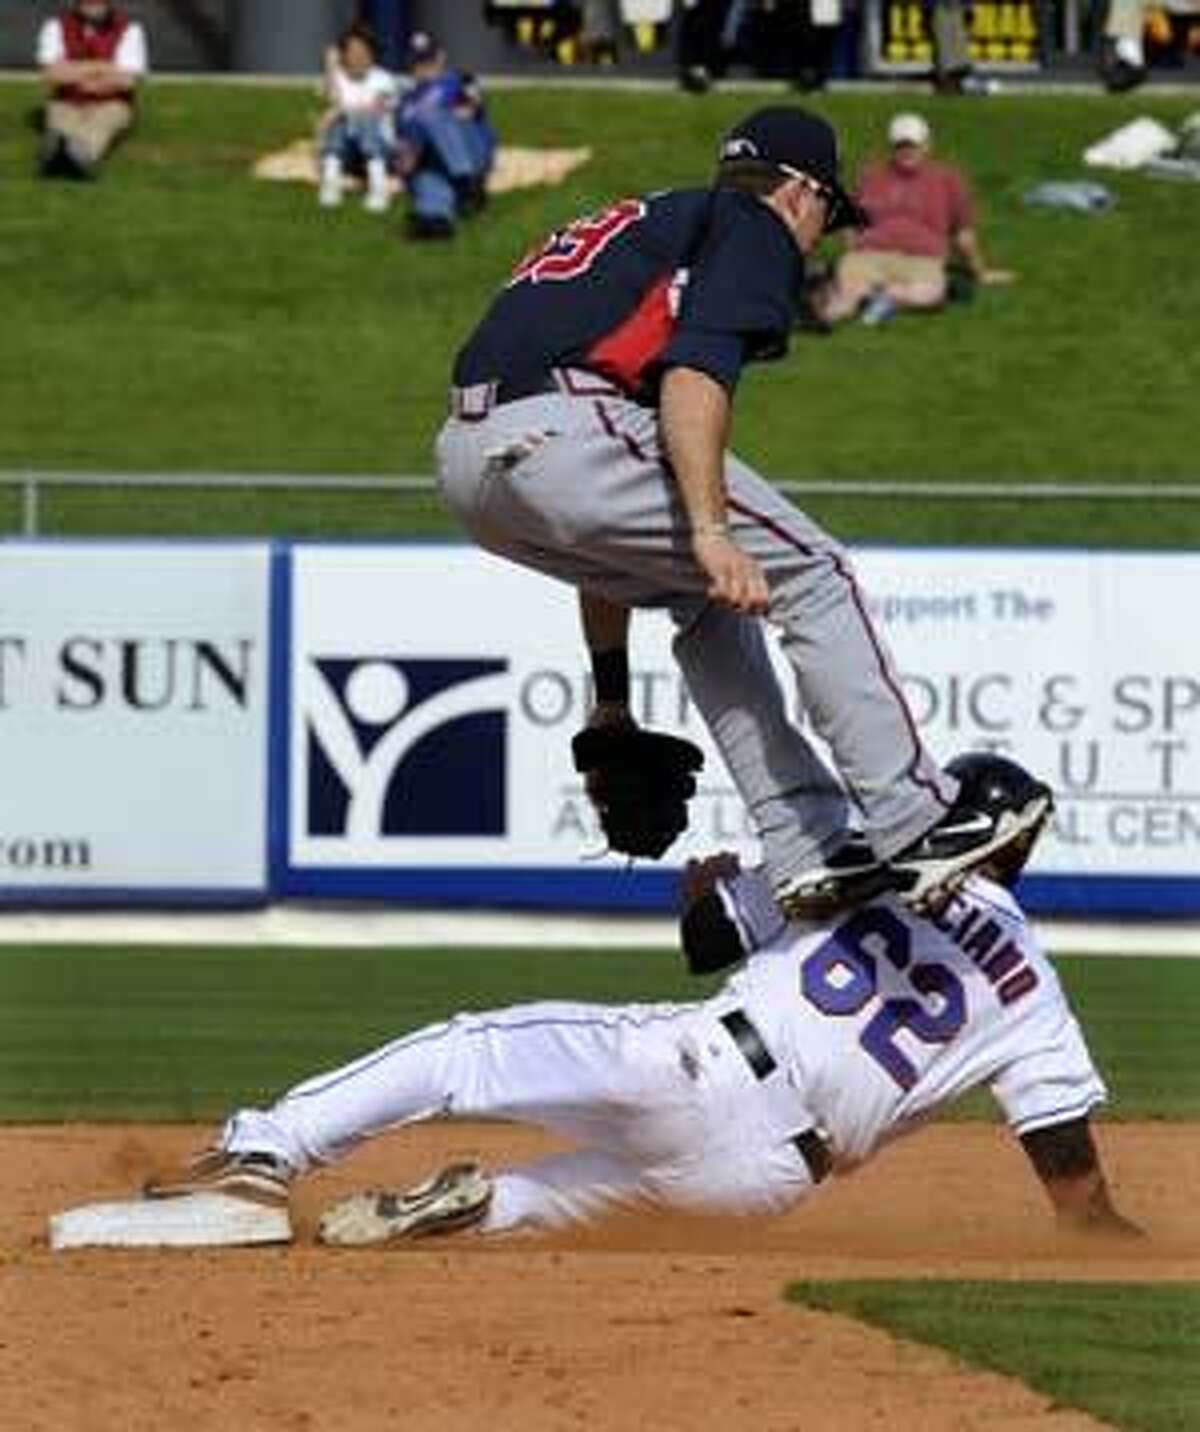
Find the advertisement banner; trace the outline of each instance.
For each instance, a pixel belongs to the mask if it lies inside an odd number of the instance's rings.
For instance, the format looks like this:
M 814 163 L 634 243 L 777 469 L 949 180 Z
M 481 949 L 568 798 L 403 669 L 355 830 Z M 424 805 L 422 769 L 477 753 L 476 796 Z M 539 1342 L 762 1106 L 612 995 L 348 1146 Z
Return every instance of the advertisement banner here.
M 1049 44 L 1042 8 L 1033 0 L 976 0 L 965 12 L 969 59 L 978 69 L 998 74 L 1026 73 L 1040 69 Z M 864 28 L 866 70 L 874 74 L 928 74 L 936 58 L 932 10 L 920 0 L 880 0 L 866 9 Z
M 265 544 L 13 543 L 0 547 L 0 900 L 37 903 L 236 900 L 266 898 L 266 868 L 270 553 Z
M 875 620 L 895 652 L 912 712 L 933 752 L 942 759 L 968 747 L 1009 754 L 1052 784 L 1058 801 L 1053 823 L 1040 844 L 1027 886 L 1028 904 L 1046 910 L 1166 914 L 1200 910 L 1200 645 L 1190 638 L 1181 617 L 1200 602 L 1200 556 L 1195 554 L 980 550 L 863 552 L 859 564 Z
M 569 742 L 590 709 L 589 681 L 571 589 L 463 546 L 355 547 L 302 545 L 293 550 L 285 617 L 289 630 L 280 780 L 286 787 L 276 884 L 288 894 L 375 895 L 429 902 L 660 907 L 670 899 L 674 870 L 688 857 L 727 847 L 753 861 L 756 847 L 744 809 L 691 703 L 670 653 L 671 623 L 665 613 L 638 613 L 633 628 L 634 708 L 641 723 L 696 739 L 708 755 L 689 830 L 661 864 L 634 867 L 607 855 L 570 756 Z M 1177 616 L 1200 608 L 1200 557 L 1186 554 L 867 549 L 855 559 L 873 614 L 891 646 L 914 717 L 938 758 L 981 747 L 1011 754 L 1054 785 L 1060 804 L 1026 890 L 1035 909 L 1157 912 L 1200 909 L 1200 650 Z

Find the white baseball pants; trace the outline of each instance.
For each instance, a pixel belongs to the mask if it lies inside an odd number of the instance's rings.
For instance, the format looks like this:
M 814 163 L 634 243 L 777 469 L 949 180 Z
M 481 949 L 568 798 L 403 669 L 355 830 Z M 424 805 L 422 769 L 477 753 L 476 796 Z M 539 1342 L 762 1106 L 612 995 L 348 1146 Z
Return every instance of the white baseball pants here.
M 335 1160 L 366 1139 L 402 1125 L 438 1116 L 522 1121 L 580 1142 L 578 1149 L 499 1173 L 484 1232 L 558 1228 L 620 1209 L 673 1209 L 712 1216 L 780 1213 L 812 1188 L 811 1173 L 789 1137 L 813 1124 L 798 1095 L 787 1085 L 768 1094 L 716 1016 L 732 1002 L 727 995 L 703 1005 L 634 1005 L 619 1007 L 548 1001 L 486 1013 L 469 1013 L 407 1035 L 331 1073 L 302 1082 L 269 1110 L 242 1110 L 225 1125 L 221 1145 L 230 1152 L 268 1152 L 300 1172 Z

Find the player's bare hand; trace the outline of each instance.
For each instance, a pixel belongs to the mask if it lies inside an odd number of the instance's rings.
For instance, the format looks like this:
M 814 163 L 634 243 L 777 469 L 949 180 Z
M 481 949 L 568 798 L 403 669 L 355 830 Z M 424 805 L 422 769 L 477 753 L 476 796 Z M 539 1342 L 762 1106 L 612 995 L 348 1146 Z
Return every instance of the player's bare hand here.
M 717 530 L 704 530 L 696 533 L 693 538 L 693 551 L 697 561 L 710 580 L 708 595 L 715 601 L 747 614 L 760 615 L 767 611 L 769 594 L 766 580 L 758 563 L 740 549 L 725 532 Z
M 685 910 L 709 892 L 718 879 L 736 875 L 741 869 L 739 857 L 733 852 L 725 851 L 703 859 L 690 859 L 683 868 L 680 891 Z

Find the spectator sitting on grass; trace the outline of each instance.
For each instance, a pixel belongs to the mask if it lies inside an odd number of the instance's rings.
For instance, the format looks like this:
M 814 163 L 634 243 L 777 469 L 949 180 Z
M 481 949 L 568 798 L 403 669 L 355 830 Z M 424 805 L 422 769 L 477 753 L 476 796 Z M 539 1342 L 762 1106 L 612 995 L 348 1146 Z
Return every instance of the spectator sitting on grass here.
M 817 313 L 830 324 L 859 314 L 865 324 L 881 323 L 900 310 L 936 310 L 945 303 L 949 291 L 948 264 L 953 254 L 965 265 L 971 281 L 988 285 L 1010 282 L 1015 275 L 986 265 L 977 233 L 974 200 L 966 177 L 955 167 L 930 158 L 930 127 L 919 114 L 895 115 L 889 127 L 889 161 L 867 168 L 855 196 L 871 220 L 839 262 L 832 285 L 816 300 Z
M 430 34 L 419 30 L 412 35 L 407 59 L 412 85 L 402 94 L 397 112 L 398 170 L 405 181 L 412 203 L 408 226 L 413 237 L 421 239 L 451 238 L 454 234 L 456 221 L 478 211 L 486 201 L 486 182 L 495 154 L 495 136 L 487 117 L 479 87 L 474 77 L 449 67 L 444 50 Z
M 396 78 L 376 64 L 376 46 L 372 35 L 363 27 L 351 26 L 326 56 L 325 91 L 329 104 L 318 125 L 321 168 L 319 202 L 324 207 L 335 207 L 342 201 L 344 173 L 366 171 L 365 207 L 369 212 L 384 213 L 390 204 L 389 170 L 394 151 L 391 114 L 397 94 Z
M 37 62 L 51 94 L 44 113 L 44 136 L 39 163 L 42 176 L 78 179 L 95 179 L 102 160 L 134 123 L 136 88 L 149 67 L 144 28 L 105 0 L 77 0 L 72 6 L 42 24 L 37 41 Z

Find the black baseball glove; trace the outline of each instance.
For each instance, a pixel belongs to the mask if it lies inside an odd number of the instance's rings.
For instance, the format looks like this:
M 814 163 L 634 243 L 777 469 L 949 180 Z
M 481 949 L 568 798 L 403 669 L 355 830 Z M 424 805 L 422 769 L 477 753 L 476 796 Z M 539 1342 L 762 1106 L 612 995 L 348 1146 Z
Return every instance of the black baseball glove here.
M 585 789 L 599 815 L 601 825 L 612 850 L 632 856 L 659 858 L 687 827 L 687 802 L 696 792 L 695 772 L 703 767 L 703 753 L 693 742 L 629 725 L 588 727 L 574 735 L 572 746 L 575 769 L 585 776 Z

